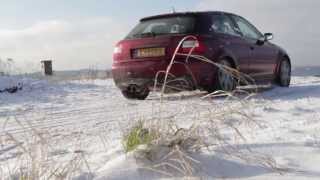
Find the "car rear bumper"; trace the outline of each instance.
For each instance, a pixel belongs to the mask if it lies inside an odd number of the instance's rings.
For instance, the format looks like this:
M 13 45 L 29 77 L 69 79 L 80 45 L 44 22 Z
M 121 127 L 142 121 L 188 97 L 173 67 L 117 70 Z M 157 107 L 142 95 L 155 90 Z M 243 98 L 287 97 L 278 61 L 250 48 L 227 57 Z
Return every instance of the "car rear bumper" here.
M 150 88 L 152 85 L 154 81 L 153 80 L 153 79 L 134 78 L 128 78 L 124 79 L 114 79 L 115 82 L 118 88 L 122 90 L 125 90 L 130 86 L 134 85 L 140 87 L 146 87 Z
M 118 88 L 122 89 L 123 90 L 130 86 L 130 85 L 134 85 L 146 87 L 153 87 L 154 83 L 154 80 L 158 72 L 167 70 L 166 69 L 168 64 L 166 60 L 156 60 L 158 61 L 150 60 L 139 60 L 137 61 L 133 60 L 131 61 L 126 61 L 115 63 L 113 64 L 112 68 L 112 72 L 114 81 Z
M 164 73 L 160 73 L 157 79 L 158 85 L 162 83 L 165 75 L 164 71 L 165 72 L 169 64 L 169 60 L 158 60 L 143 59 L 139 60 L 132 60 L 116 62 L 112 65 L 112 70 L 114 81 L 118 88 L 122 90 L 126 89 L 132 85 L 136 85 L 142 87 L 148 87 L 150 90 L 153 89 L 156 76 L 159 71 Z M 193 86 L 198 88 L 203 87 L 210 86 L 212 83 L 213 77 L 215 70 L 213 67 L 205 63 L 197 61 L 190 59 L 189 64 L 175 63 L 170 70 L 170 78 L 174 77 L 178 79 L 185 78 L 189 81 L 191 79 Z M 178 62 L 183 62 L 184 58 L 175 60 Z

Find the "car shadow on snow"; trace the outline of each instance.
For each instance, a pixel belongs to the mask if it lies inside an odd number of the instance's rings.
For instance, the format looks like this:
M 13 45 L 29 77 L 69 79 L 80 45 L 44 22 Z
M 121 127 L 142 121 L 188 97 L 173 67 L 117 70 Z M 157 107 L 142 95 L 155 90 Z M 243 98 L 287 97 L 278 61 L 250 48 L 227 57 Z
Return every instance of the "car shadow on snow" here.
M 281 87 L 273 85 L 258 85 L 258 87 L 254 86 L 243 86 L 238 88 L 238 91 L 235 91 L 232 95 L 239 98 L 246 98 L 249 94 L 256 93 L 256 96 L 253 96 L 253 98 L 261 98 L 271 100 L 295 100 L 300 98 L 313 97 L 320 97 L 320 81 L 315 81 L 310 83 L 302 84 L 293 84 L 289 87 Z M 186 100 L 191 99 L 204 97 L 209 94 L 205 92 L 195 91 L 194 92 L 182 93 L 178 93 L 166 94 L 163 98 L 163 100 L 170 101 Z M 148 100 L 160 100 L 160 94 L 154 94 L 154 96 L 149 97 Z M 212 97 L 206 99 L 220 99 L 222 100 L 227 98 L 226 94 L 225 96 L 221 95 L 221 96 Z
M 214 99 L 223 100 L 227 98 L 229 96 L 224 93 L 223 92 L 212 95 L 212 97 L 209 96 L 210 94 L 206 92 L 202 91 L 190 91 L 192 92 L 188 92 L 174 93 L 166 94 L 163 96 L 163 100 L 168 101 L 175 101 L 184 100 L 197 99 L 201 98 L 206 97 L 205 99 Z M 252 93 L 262 93 L 269 90 L 273 89 L 273 87 L 271 86 L 262 86 L 257 88 L 255 87 L 242 87 L 238 88 L 238 90 L 232 93 L 232 96 L 240 98 L 244 98 L 251 94 Z M 148 100 L 152 101 L 159 100 L 160 102 L 160 93 L 156 93 L 158 94 L 154 94 L 147 99 Z
M 319 98 L 320 96 L 320 84 L 304 84 L 300 85 L 294 85 L 288 88 L 273 86 L 259 87 L 258 89 L 254 88 L 241 88 L 240 87 L 241 91 L 234 93 L 233 96 L 240 98 L 244 98 L 249 95 L 247 94 L 253 93 L 257 93 L 257 95 L 252 97 L 253 98 L 257 99 L 261 98 L 269 100 L 295 100 L 303 98 Z M 187 95 L 173 95 L 165 96 L 163 100 L 174 101 L 197 98 L 203 97 L 209 94 L 207 94 L 203 92 L 197 92 Z M 227 98 L 227 96 L 219 96 L 217 97 L 213 97 L 210 99 L 218 99 L 222 100 Z M 158 98 L 154 98 L 150 100 L 156 100 L 160 98 Z
M 195 92 L 190 92 L 184 93 L 186 92 L 178 93 L 174 93 L 166 94 L 161 98 L 166 101 L 172 101 L 187 100 L 197 98 L 197 99 L 205 96 L 208 94 L 204 92 L 194 91 Z M 150 101 L 160 101 L 161 97 L 160 93 L 157 93 L 153 94 L 147 99 L 145 100 Z

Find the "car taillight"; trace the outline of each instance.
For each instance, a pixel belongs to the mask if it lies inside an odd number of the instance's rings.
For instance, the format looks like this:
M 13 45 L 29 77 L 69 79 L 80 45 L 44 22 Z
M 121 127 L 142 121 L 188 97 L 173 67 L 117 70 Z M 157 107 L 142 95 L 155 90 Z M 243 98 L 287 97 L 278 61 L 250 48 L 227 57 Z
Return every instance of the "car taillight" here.
M 123 49 L 120 43 L 116 45 L 113 52 L 113 60 L 116 61 L 120 61 L 118 60 L 122 57 L 121 56 Z
M 205 52 L 205 45 L 198 40 L 187 40 L 182 43 L 182 47 L 181 48 L 183 53 L 189 53 L 193 48 L 193 52 L 199 54 L 200 52 L 200 54 Z
M 117 54 L 121 54 L 122 50 L 122 49 L 121 45 L 117 45 L 114 49 L 114 52 L 112 53 Z

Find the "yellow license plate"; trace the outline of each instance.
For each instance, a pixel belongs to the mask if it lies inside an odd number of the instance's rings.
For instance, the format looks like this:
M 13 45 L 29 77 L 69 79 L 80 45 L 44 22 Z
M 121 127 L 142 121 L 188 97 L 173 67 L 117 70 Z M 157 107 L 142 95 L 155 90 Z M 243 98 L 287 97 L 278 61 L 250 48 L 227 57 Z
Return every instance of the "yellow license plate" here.
M 135 55 L 135 56 L 140 58 L 145 57 L 160 57 L 165 55 L 165 48 L 144 48 L 142 49 L 137 49 Z

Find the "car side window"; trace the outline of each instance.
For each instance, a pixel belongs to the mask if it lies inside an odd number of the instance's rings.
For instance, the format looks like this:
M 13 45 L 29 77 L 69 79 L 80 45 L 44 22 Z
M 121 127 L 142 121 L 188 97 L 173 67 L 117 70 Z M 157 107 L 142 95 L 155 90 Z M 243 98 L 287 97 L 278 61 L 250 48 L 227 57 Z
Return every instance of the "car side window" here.
M 210 29 L 210 31 L 214 31 L 215 33 L 219 33 L 231 35 L 236 36 L 240 36 L 239 33 L 236 32 L 234 24 L 230 18 L 228 16 L 220 14 L 216 14 L 218 15 L 212 15 L 212 23 Z
M 262 34 L 251 24 L 246 20 L 245 19 L 238 16 L 233 16 L 234 19 L 240 30 L 244 37 L 251 39 L 258 39 L 262 37 Z

